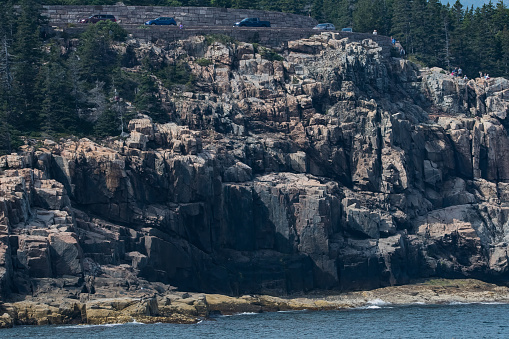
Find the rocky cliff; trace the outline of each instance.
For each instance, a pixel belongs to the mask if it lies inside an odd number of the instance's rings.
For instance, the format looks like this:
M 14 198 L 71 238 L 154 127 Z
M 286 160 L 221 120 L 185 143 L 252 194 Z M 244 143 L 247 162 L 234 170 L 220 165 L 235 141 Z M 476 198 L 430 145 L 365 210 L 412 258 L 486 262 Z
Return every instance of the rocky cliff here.
M 153 62 L 187 61 L 197 81 L 193 93 L 161 88 L 161 97 L 173 123 L 157 124 L 142 116 L 129 122 L 130 137 L 99 141 L 69 139 L 27 146 L 24 153 L 0 156 L 0 280 L 4 299 L 53 293 L 75 299 L 159 293 L 173 286 L 183 290 L 230 294 L 261 293 L 279 295 L 316 289 L 355 290 L 409 283 L 412 279 L 427 277 L 466 277 L 501 283 L 508 282 L 509 190 L 509 140 L 507 134 L 509 103 L 509 80 L 456 80 L 437 69 L 422 70 L 406 60 L 389 57 L 373 40 L 354 42 L 327 33 L 291 43 L 278 53 L 249 43 L 207 44 L 203 37 L 171 43 L 160 41 L 148 45 L 129 40 L 139 60 L 148 57 Z

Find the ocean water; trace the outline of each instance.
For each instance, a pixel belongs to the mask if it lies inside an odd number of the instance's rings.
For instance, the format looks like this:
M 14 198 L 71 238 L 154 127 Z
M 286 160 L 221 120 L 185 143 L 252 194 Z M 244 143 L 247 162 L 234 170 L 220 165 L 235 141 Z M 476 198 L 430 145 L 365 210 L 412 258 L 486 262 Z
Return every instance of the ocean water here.
M 388 304 L 374 302 L 365 308 L 333 311 L 297 311 L 221 316 L 192 325 L 130 323 L 121 325 L 80 326 L 20 326 L 10 329 L 0 329 L 0 338 L 139 338 L 143 339 L 152 338 L 236 338 L 378 338 L 509 338 L 509 304 L 469 304 L 392 306 Z

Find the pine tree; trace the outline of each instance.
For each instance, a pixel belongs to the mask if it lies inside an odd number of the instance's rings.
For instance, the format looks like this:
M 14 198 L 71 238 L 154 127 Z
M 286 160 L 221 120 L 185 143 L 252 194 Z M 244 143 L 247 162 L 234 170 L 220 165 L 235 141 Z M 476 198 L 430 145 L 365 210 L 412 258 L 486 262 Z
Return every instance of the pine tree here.
M 493 24 L 494 28 L 498 31 L 503 31 L 505 27 L 509 25 L 509 10 L 504 3 L 504 1 L 500 0 L 499 1 L 496 5 L 495 10 L 493 17 Z
M 110 75 L 119 62 L 118 53 L 110 47 L 113 41 L 120 41 L 124 40 L 127 34 L 118 24 L 108 21 L 102 21 L 94 25 L 90 25 L 82 35 L 78 52 L 81 62 L 80 61 L 81 77 L 92 86 L 98 81 L 105 82 L 105 88 L 109 90 L 111 83 Z
M 463 6 L 459 0 L 457 0 L 452 7 L 450 11 L 450 25 L 451 31 L 450 38 L 452 59 L 455 66 L 464 67 L 465 61 L 463 57 L 465 54 L 465 44 L 468 33 L 464 31 L 462 23 L 463 23 L 465 14 L 463 10 Z
M 135 104 L 138 110 L 143 113 L 148 115 L 156 122 L 163 123 L 168 122 L 168 115 L 164 111 L 161 104 L 160 100 L 157 94 L 158 90 L 157 86 L 155 82 L 150 76 L 145 75 L 141 77 L 140 82 L 135 100 Z
M 39 129 L 39 115 L 40 106 L 36 99 L 36 91 L 35 84 L 40 65 L 42 54 L 41 55 L 42 43 L 39 33 L 42 21 L 40 14 L 40 4 L 35 0 L 21 0 L 20 9 L 20 14 L 16 21 L 16 31 L 14 37 L 14 48 L 15 62 L 13 68 L 13 91 L 16 98 L 16 102 L 13 112 L 13 122 L 18 129 L 26 131 L 35 131 Z
M 57 133 L 75 133 L 78 123 L 78 116 L 75 109 L 75 101 L 72 94 L 73 87 L 69 80 L 70 78 L 64 63 L 55 47 L 53 47 L 50 53 L 48 60 L 42 68 L 41 73 L 41 78 L 40 93 L 37 94 L 42 97 L 41 104 L 41 123 L 42 131 L 50 135 Z
M 500 60 L 500 69 L 501 75 L 504 75 L 505 77 L 509 77 L 509 28 L 505 25 L 504 29 L 497 34 L 497 38 L 499 39 L 502 50 L 502 56 Z
M 353 12 L 353 25 L 357 32 L 370 32 L 377 28 L 376 25 L 376 20 L 375 15 L 377 15 L 375 11 L 374 4 L 373 0 L 359 0 L 357 3 Z
M 243 9 L 247 9 L 256 8 L 256 1 L 246 0 L 232 0 L 232 8 Z
M 79 58 L 74 51 L 68 58 L 66 67 L 68 71 L 69 80 L 71 88 L 71 94 L 73 102 L 73 108 L 75 116 L 80 119 L 82 113 L 86 107 L 86 101 L 87 101 L 84 81 L 80 79 L 81 70 L 80 67 Z
M 392 36 L 403 44 L 406 49 L 411 40 L 410 33 L 411 12 L 410 7 L 410 3 L 406 0 L 394 0 L 393 4 L 392 25 Z
M 439 0 L 429 0 L 427 6 L 426 22 L 428 23 L 426 30 L 425 45 L 423 48 L 423 52 L 427 57 L 427 65 L 435 65 L 441 67 L 445 67 L 446 63 L 444 62 L 445 34 L 443 23 L 443 14 L 444 16 L 443 7 Z
M 497 32 L 493 24 L 493 19 L 495 12 L 495 8 L 490 0 L 490 2 L 482 6 L 479 17 L 481 25 L 480 30 L 480 34 L 478 41 L 478 49 L 481 55 L 480 66 L 483 71 L 492 75 L 496 73 L 496 63 L 500 53 L 500 47 L 497 43 L 495 36 Z
M 210 0 L 211 6 L 215 7 L 226 8 L 230 8 L 232 5 L 232 1 L 230 0 Z
M 0 26 L 0 155 L 11 153 L 12 149 L 11 121 L 13 108 L 13 99 L 12 86 L 13 78 L 12 69 L 13 65 L 12 46 L 13 37 L 12 36 L 13 29 L 12 25 L 13 11 L 13 6 L 10 0 L 0 4 L 0 22 L 3 22 Z
M 96 136 L 102 137 L 119 135 L 121 131 L 121 122 L 119 114 L 110 108 L 103 112 L 96 123 L 94 127 L 94 132 Z

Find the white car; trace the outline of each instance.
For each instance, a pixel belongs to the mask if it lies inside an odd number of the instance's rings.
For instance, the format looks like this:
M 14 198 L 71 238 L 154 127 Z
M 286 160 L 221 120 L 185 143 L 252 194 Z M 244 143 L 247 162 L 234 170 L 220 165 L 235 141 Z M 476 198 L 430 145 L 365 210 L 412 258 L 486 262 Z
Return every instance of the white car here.
M 322 30 L 335 30 L 335 26 L 331 23 L 321 23 L 314 27 L 313 29 Z

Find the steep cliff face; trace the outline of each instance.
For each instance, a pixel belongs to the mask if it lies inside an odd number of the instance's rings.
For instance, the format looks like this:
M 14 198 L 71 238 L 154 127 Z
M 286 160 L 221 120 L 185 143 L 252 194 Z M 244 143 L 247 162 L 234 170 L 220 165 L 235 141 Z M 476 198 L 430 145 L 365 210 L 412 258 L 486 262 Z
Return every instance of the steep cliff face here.
M 141 116 L 129 123 L 130 137 L 98 144 L 86 139 L 48 142 L 39 149 L 0 158 L 0 275 L 3 293 L 37 294 L 55 288 L 75 296 L 109 290 L 135 290 L 149 281 L 170 284 L 185 290 L 230 293 L 266 293 L 279 294 L 316 289 L 364 289 L 404 283 L 423 276 L 472 277 L 505 283 L 508 278 L 509 165 L 506 120 L 509 109 L 509 81 L 500 79 L 466 81 L 452 78 L 435 69 L 423 71 L 406 60 L 390 58 L 373 41 L 353 42 L 327 34 L 292 42 L 281 52 L 282 62 L 268 50 L 249 44 L 206 44 L 203 37 L 170 44 L 141 45 L 131 40 L 140 59 L 149 55 L 152 62 L 187 60 L 197 80 L 195 92 L 178 92 L 161 88 L 161 96 L 174 122 L 161 125 Z M 210 59 L 210 66 L 200 66 L 197 59 Z

